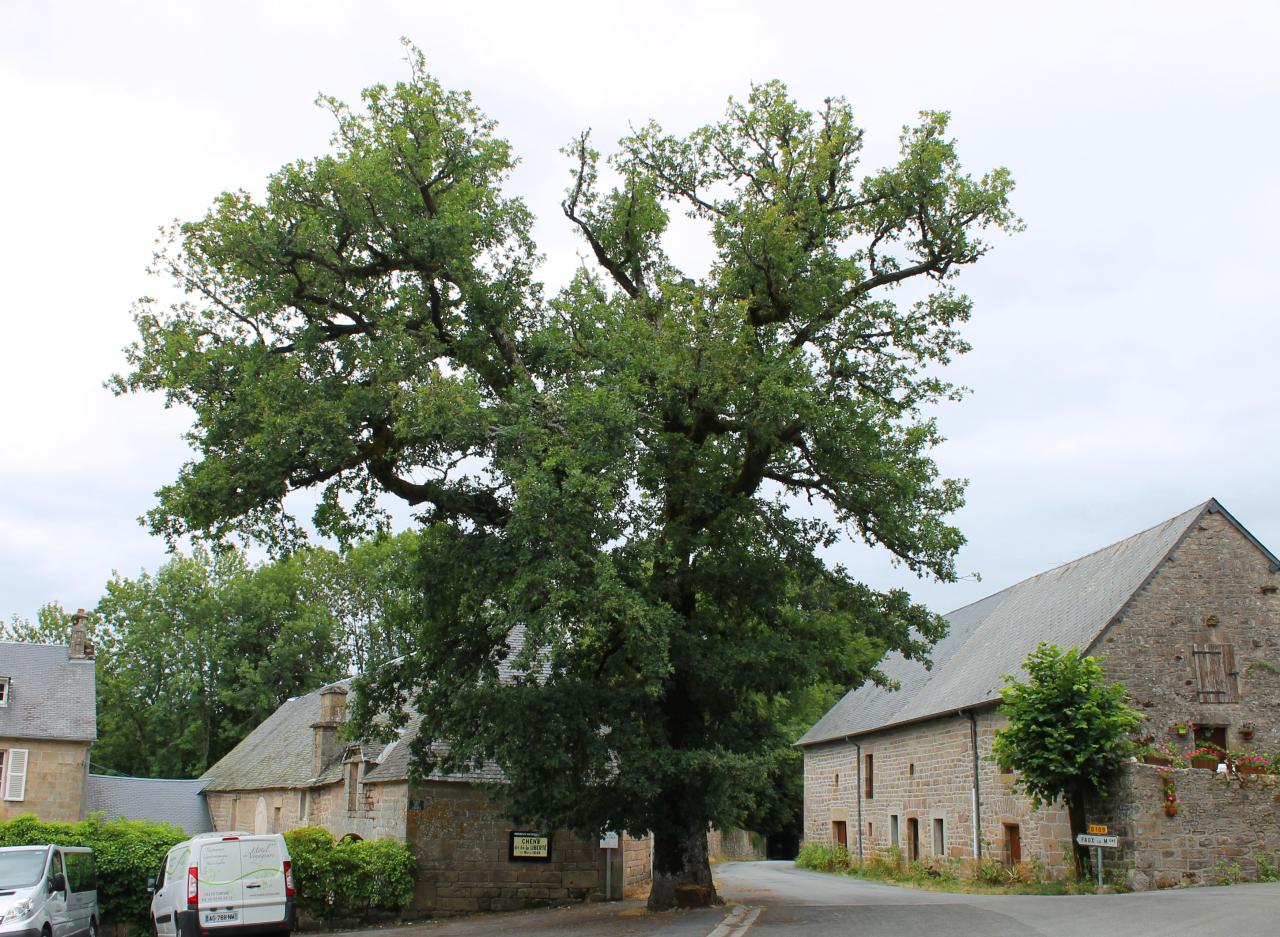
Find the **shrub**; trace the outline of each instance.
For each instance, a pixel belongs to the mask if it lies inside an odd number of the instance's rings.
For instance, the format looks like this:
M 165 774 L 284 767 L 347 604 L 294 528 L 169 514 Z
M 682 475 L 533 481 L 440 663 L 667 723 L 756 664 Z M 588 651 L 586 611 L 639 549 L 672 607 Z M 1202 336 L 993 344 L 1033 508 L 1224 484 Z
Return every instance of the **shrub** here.
M 169 849 L 188 837 L 181 829 L 168 824 L 137 820 L 104 820 L 94 817 L 74 823 L 45 822 L 28 813 L 0 824 L 0 846 L 52 844 L 71 846 L 87 846 L 94 849 L 97 870 L 99 907 L 105 923 L 140 923 L 149 921 L 150 896 L 146 887 L 148 878 L 157 874 Z
M 364 841 L 336 842 L 325 829 L 313 826 L 295 829 L 285 835 L 292 861 L 299 909 L 321 919 L 363 917 L 372 913 L 401 911 L 411 902 L 414 885 L 414 859 L 406 845 L 390 839 Z
M 976 861 L 972 868 L 972 879 L 977 883 L 985 885 L 999 885 L 1005 882 L 1005 867 L 1003 862 L 997 857 L 985 853 L 981 858 Z

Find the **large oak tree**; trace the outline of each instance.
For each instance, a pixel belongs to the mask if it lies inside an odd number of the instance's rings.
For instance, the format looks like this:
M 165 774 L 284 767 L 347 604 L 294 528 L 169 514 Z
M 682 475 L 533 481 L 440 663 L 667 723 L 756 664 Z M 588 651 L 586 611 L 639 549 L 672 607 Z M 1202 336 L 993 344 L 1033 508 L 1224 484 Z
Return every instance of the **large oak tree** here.
M 651 123 L 625 138 L 605 164 L 584 134 L 566 149 L 572 174 L 562 209 L 590 259 L 565 288 L 544 297 L 528 207 L 503 188 L 514 157 L 467 94 L 442 89 L 412 52 L 410 81 L 367 89 L 360 109 L 325 99 L 338 122 L 332 153 L 285 166 L 269 178 L 264 197 L 225 193 L 204 218 L 179 226 L 157 261 L 188 293 L 185 303 L 143 303 L 121 391 L 158 390 L 195 413 L 190 440 L 197 453 L 147 516 L 152 529 L 169 537 L 247 535 L 287 547 L 302 535 L 285 508 L 290 491 L 319 489 L 314 528 L 345 539 L 386 521 L 378 501 L 389 494 L 420 509 L 422 603 L 414 618 L 414 651 L 363 680 L 355 717 L 421 711 L 420 767 L 432 764 L 425 742 L 447 740 L 446 767 L 492 758 L 506 769 L 505 801 L 513 816 L 589 831 L 612 827 L 655 836 L 653 907 L 714 900 L 704 836 L 709 824 L 739 824 L 770 810 L 791 739 L 783 727 L 794 695 L 818 684 L 860 684 L 889 649 L 922 657 L 944 624 L 901 591 L 875 592 L 820 555 L 847 534 L 885 547 L 916 573 L 950 580 L 961 536 L 946 519 L 962 502 L 962 485 L 939 477 L 930 453 L 939 438 L 928 407 L 956 393 L 938 369 L 966 346 L 958 330 L 971 310 L 954 277 L 986 252 L 981 229 L 1016 229 L 1004 169 L 975 178 L 961 171 L 944 113 L 927 113 L 903 132 L 898 163 L 864 175 L 858 165 L 863 138 L 845 101 L 831 98 L 815 113 L 800 108 L 777 82 L 755 87 L 719 121 L 680 137 Z M 689 214 L 715 248 L 710 270 L 696 276 L 663 248 L 673 211 Z

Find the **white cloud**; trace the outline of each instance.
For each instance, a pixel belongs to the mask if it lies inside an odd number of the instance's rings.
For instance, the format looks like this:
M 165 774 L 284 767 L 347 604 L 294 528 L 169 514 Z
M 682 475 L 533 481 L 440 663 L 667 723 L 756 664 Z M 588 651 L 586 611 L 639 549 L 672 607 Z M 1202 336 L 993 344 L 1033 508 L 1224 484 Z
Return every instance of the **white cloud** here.
M 749 81 L 781 76 L 809 106 L 831 93 L 849 97 L 868 131 L 868 165 L 893 157 L 898 129 L 921 108 L 951 108 L 964 159 L 976 170 L 1005 163 L 1019 181 L 1016 203 L 1030 229 L 995 250 L 965 281 L 976 300 L 972 354 L 953 368 L 955 379 L 976 389 L 969 401 L 941 410 L 944 470 L 971 478 L 970 503 L 958 520 L 971 539 L 960 566 L 983 571 L 985 583 L 919 587 L 918 594 L 945 609 L 1156 522 L 1214 493 L 1264 541 L 1280 547 L 1280 513 L 1270 487 L 1280 450 L 1271 391 L 1277 315 L 1267 276 L 1280 246 L 1273 222 L 1280 200 L 1273 159 L 1280 137 L 1273 115 L 1280 75 L 1274 44 L 1280 13 L 1272 3 L 1000 3 L 884 5 L 821 3 L 493 3 L 347 2 L 61 3 L 12 0 L 0 7 L 1 216 L 0 373 L 0 612 L 30 614 L 49 597 L 84 605 L 110 572 L 159 563 L 163 550 L 133 523 L 183 461 L 182 416 L 149 399 L 116 400 L 101 388 L 131 337 L 130 301 L 156 287 L 142 275 L 158 224 L 200 213 L 220 189 L 257 186 L 276 165 L 324 149 L 329 118 L 310 104 L 320 90 L 353 100 L 363 85 L 404 76 L 399 35 L 414 38 L 446 83 L 471 88 L 524 158 L 511 183 L 534 209 L 552 283 L 565 279 L 581 249 L 557 212 L 567 175 L 557 148 L 588 125 L 602 147 L 650 116 L 677 130 L 715 117 L 728 94 L 744 95 Z M 881 558 L 852 548 L 846 554 L 873 582 L 901 582 Z

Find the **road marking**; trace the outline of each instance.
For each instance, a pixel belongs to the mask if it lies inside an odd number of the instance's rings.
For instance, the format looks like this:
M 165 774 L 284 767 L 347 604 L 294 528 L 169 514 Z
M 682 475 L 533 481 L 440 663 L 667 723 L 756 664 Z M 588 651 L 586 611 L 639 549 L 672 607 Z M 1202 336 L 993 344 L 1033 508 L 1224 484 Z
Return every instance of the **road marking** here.
M 744 937 L 763 909 L 759 906 L 738 906 L 706 937 Z

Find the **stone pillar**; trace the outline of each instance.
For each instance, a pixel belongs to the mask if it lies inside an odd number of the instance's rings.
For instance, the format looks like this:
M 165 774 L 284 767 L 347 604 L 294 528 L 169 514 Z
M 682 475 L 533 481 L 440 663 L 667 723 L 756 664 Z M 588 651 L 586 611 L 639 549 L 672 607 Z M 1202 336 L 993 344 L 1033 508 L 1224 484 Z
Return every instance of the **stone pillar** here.
M 94 658 L 94 651 L 92 646 L 88 639 L 86 623 L 87 616 L 84 609 L 80 607 L 72 618 L 72 624 L 70 636 L 68 658 L 82 660 Z
M 326 764 L 339 754 L 341 746 L 338 736 L 339 729 L 346 720 L 347 688 L 337 685 L 324 687 L 320 692 L 321 710 L 320 719 L 311 725 L 313 732 L 313 776 L 318 776 Z

